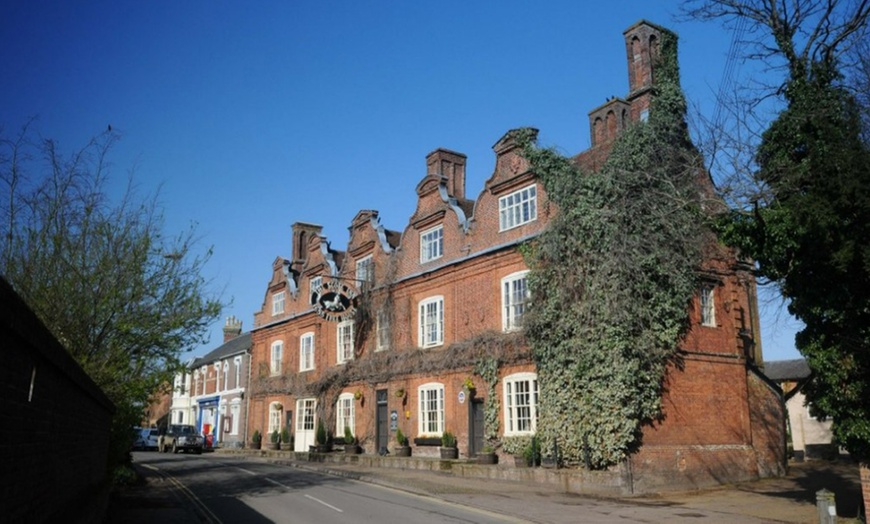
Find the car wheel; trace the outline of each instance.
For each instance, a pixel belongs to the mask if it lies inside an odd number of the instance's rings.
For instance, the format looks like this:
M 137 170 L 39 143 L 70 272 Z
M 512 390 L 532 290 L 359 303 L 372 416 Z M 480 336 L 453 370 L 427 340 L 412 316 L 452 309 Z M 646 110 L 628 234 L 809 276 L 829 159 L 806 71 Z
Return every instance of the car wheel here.
M 177 443 L 173 443 L 172 450 L 173 453 L 176 454 L 178 453 Z
M 202 454 L 202 450 L 201 448 L 197 448 L 195 451 L 196 454 L 198 455 Z

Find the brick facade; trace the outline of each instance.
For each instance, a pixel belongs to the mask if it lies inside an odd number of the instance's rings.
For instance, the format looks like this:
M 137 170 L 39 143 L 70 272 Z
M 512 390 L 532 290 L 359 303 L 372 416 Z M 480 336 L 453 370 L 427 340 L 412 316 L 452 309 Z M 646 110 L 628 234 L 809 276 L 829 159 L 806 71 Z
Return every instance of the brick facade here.
M 473 455 L 481 443 L 480 428 L 471 423 L 478 408 L 489 400 L 486 386 L 457 348 L 486 349 L 482 336 L 505 331 L 505 292 L 527 267 L 517 246 L 542 232 L 557 210 L 520 152 L 510 131 L 494 144 L 495 168 L 475 200 L 466 198 L 465 155 L 440 148 L 427 155 L 425 175 L 416 187 L 417 207 L 402 232 L 384 229 L 375 210 L 363 210 L 353 219 L 346 249 L 336 250 L 313 224 L 297 223 L 293 225 L 292 257 L 275 259 L 261 310 L 255 314 L 252 342 L 249 430 L 265 433 L 271 425 L 288 426 L 296 433 L 296 451 L 308 451 L 313 420 L 322 420 L 328 430 L 341 436 L 336 407 L 343 396 L 353 395 L 353 430 L 368 454 L 396 445 L 392 422 L 414 441 L 414 456 L 436 456 L 439 448 L 425 438 L 438 436 L 435 427 L 455 433 L 461 457 Z M 638 490 L 690 487 L 782 474 L 784 466 L 782 406 L 778 392 L 754 370 L 761 359 L 754 281 L 748 267 L 712 241 L 701 271 L 706 286 L 712 290 L 714 322 L 702 323 L 698 297 L 691 306 L 692 328 L 680 346 L 679 361 L 667 370 L 663 421 L 644 429 L 642 446 L 626 465 Z M 574 160 L 592 171 L 605 159 L 614 138 L 627 124 L 642 119 L 651 95 L 652 60 L 662 28 L 640 21 L 624 33 L 629 59 L 630 93 L 589 113 L 594 146 Z M 536 370 L 526 350 L 500 366 L 495 394 L 499 397 L 499 435 L 505 435 L 509 421 L 506 379 Z M 351 361 L 341 362 L 339 321 L 344 313 L 357 321 Z M 351 317 L 328 291 L 343 286 L 353 292 L 366 291 L 357 298 L 358 312 Z M 303 336 L 314 336 L 313 366 L 302 366 Z M 364 284 L 356 267 L 371 259 L 374 277 Z M 500 204 L 519 206 L 509 218 L 501 219 Z M 306 397 L 316 403 L 312 419 L 306 411 Z M 701 176 L 702 191 L 712 192 L 708 176 Z M 401 368 L 406 362 L 420 362 L 418 369 Z M 434 362 L 439 354 L 456 362 Z M 463 387 L 468 378 L 475 384 L 471 391 Z M 334 288 L 316 287 L 316 278 Z

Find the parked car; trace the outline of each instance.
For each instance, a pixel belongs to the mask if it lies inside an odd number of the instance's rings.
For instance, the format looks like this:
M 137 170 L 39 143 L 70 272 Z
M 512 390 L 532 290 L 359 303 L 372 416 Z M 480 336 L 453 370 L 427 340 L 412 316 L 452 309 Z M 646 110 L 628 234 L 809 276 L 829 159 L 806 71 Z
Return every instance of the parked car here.
M 133 427 L 133 444 L 132 448 L 134 451 L 139 450 L 158 450 L 158 440 L 159 432 L 157 428 L 149 428 Z
M 180 451 L 192 451 L 197 454 L 201 454 L 203 449 L 204 440 L 202 436 L 198 434 L 194 426 L 190 425 L 170 425 L 158 436 L 158 450 L 161 452 L 167 452 L 171 450 L 174 454 Z
M 143 443 L 143 449 L 150 450 L 158 450 L 158 444 L 159 430 L 156 428 L 145 428 L 141 430 L 141 436 Z

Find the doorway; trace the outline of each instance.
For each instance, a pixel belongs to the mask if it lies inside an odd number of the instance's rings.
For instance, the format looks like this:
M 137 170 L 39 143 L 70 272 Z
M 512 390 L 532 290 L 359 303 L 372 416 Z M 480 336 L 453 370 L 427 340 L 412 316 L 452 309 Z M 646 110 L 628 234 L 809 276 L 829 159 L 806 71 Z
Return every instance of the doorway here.
M 389 439 L 388 391 L 386 389 L 376 390 L 376 451 L 380 454 L 387 454 L 384 452 L 388 451 Z
M 478 453 L 482 451 L 484 444 L 485 427 L 484 404 L 484 399 L 472 399 L 469 405 L 469 434 L 468 453 L 469 457 L 473 457 Z
M 296 431 L 294 451 L 301 452 L 305 452 L 309 451 L 309 446 L 315 445 L 315 421 L 316 399 L 312 398 L 298 400 L 296 409 L 297 415 Z

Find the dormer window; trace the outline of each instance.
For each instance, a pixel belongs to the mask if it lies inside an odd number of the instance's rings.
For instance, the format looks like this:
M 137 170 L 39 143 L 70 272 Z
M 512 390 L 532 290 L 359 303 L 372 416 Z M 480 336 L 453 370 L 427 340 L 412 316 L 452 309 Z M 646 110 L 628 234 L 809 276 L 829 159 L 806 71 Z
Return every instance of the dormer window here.
M 443 225 L 438 226 L 423 232 L 420 236 L 420 260 L 422 264 L 439 258 L 443 255 Z
M 272 295 L 272 315 L 274 316 L 280 314 L 284 312 L 285 292 L 281 291 Z
M 536 185 L 529 186 L 499 198 L 500 227 L 500 231 L 505 231 L 536 220 L 537 216 L 536 189 Z
M 361 287 L 364 284 L 370 284 L 374 282 L 374 272 L 373 257 L 370 255 L 361 259 L 356 262 L 356 273 L 357 285 Z
M 317 300 L 316 294 L 322 285 L 322 276 L 316 276 L 309 279 L 309 296 L 311 297 L 310 301 L 313 306 Z

